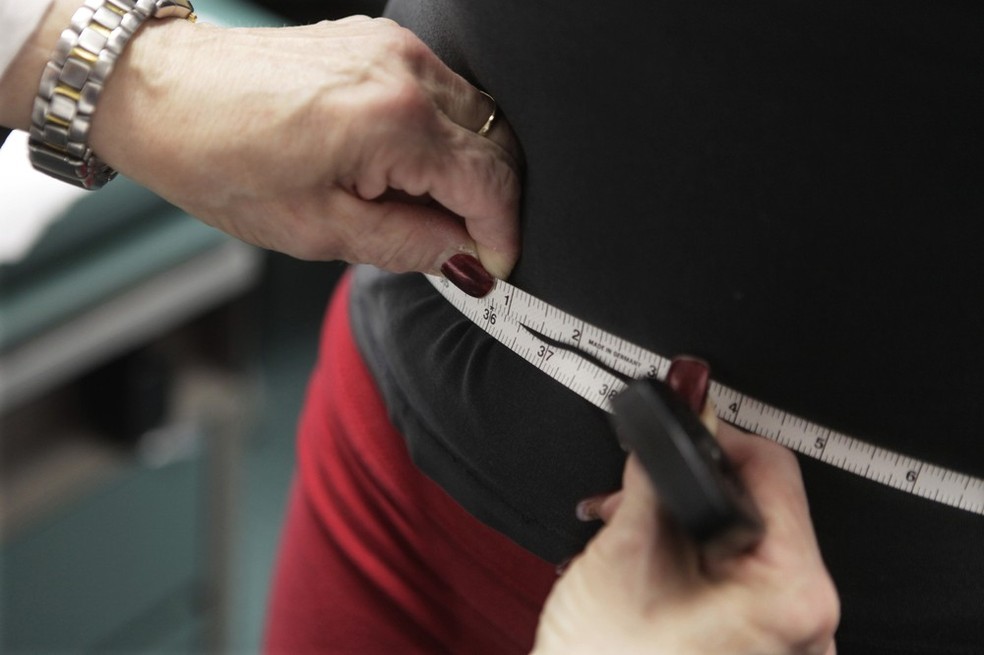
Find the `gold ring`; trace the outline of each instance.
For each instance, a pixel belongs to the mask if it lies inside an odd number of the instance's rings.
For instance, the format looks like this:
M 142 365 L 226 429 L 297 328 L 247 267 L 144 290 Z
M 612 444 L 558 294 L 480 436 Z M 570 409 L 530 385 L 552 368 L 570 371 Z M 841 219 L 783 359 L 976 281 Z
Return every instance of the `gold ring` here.
M 477 131 L 478 136 L 483 137 L 487 135 L 492 128 L 497 116 L 497 104 L 494 98 L 484 91 L 478 91 L 483 95 L 489 99 L 492 103 L 492 111 L 485 122 Z

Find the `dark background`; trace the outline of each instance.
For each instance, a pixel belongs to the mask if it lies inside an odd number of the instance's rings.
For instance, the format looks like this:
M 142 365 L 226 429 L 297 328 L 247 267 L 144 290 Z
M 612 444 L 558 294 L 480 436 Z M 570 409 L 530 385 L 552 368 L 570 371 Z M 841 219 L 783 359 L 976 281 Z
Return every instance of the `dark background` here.
M 385 4 L 385 0 L 338 0 L 334 1 L 302 0 L 258 0 L 258 4 L 280 15 L 294 23 L 305 24 L 327 19 L 335 19 L 354 14 L 362 14 L 372 16 L 380 15 Z

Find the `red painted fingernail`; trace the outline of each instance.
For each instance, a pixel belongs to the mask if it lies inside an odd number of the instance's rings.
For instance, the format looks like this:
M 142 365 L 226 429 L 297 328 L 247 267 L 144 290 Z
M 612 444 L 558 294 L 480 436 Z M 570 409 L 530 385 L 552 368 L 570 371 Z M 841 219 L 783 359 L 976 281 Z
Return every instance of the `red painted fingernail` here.
M 710 371 L 706 362 L 696 358 L 685 356 L 680 356 L 673 359 L 666 376 L 666 382 L 673 390 L 691 409 L 696 414 L 700 414 L 704 406 L 706 400 L 710 378 Z
M 607 496 L 595 496 L 580 501 L 575 508 L 576 517 L 583 522 L 589 522 L 601 519 L 600 508 Z
M 441 272 L 447 279 L 464 292 L 474 297 L 479 298 L 486 296 L 493 288 L 495 279 L 483 266 L 477 258 L 471 255 L 462 253 L 450 257 L 441 267 Z

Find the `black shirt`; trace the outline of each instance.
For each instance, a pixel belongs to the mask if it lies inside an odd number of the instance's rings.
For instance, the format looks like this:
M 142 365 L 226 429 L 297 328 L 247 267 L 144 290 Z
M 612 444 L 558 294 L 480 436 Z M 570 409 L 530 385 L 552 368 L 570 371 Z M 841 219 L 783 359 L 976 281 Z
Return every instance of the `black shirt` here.
M 527 160 L 522 217 L 523 255 L 511 281 L 553 305 L 661 354 L 693 353 L 710 361 L 715 378 L 763 401 L 881 446 L 970 474 L 984 477 L 984 300 L 982 146 L 984 25 L 979 4 L 967 2 L 547 2 L 531 0 L 405 0 L 391 3 L 389 15 L 414 30 L 451 66 L 493 95 L 520 138 Z M 592 529 L 574 519 L 578 499 L 617 488 L 623 459 L 602 414 L 470 325 L 419 276 L 390 276 L 362 269 L 354 290 L 354 323 L 362 349 L 418 464 L 474 514 L 548 560 L 558 561 L 580 550 Z M 901 493 L 816 462 L 803 461 L 814 522 L 844 604 L 839 652 L 984 653 L 984 518 Z

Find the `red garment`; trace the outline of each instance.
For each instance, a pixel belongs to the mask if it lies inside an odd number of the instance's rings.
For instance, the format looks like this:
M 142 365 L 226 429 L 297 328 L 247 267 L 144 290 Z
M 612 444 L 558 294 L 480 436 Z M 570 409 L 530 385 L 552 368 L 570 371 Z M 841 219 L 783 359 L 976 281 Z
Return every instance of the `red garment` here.
M 556 577 L 554 568 L 476 520 L 413 466 L 402 438 L 392 425 L 373 381 L 358 352 L 350 329 L 348 309 L 349 279 L 345 278 L 335 295 L 325 321 L 318 364 L 310 383 L 298 439 L 298 474 L 294 484 L 272 591 L 265 644 L 268 653 L 466 653 L 470 655 L 528 653 L 532 645 L 540 609 Z

